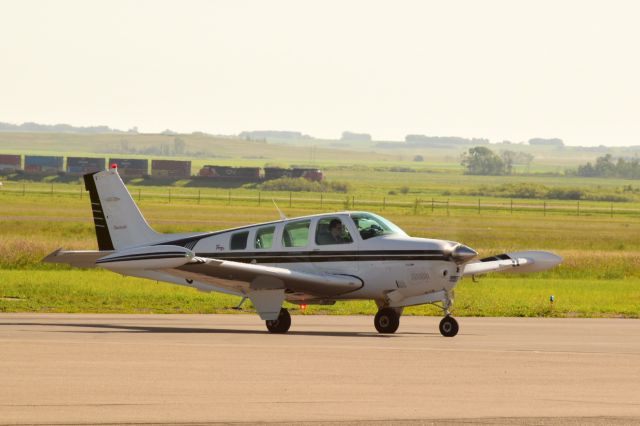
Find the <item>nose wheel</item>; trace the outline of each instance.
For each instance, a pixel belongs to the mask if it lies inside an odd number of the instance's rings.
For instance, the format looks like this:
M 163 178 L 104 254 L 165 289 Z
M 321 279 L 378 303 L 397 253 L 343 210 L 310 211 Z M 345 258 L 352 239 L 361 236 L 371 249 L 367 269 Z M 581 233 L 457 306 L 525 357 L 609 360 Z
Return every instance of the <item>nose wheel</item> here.
M 278 318 L 275 320 L 269 320 L 265 321 L 268 331 L 272 333 L 286 333 L 289 329 L 291 325 L 291 318 L 289 313 L 287 309 L 281 308 Z
M 459 330 L 459 326 L 457 321 L 451 316 L 447 315 L 441 321 L 439 325 L 439 330 L 442 335 L 446 337 L 453 337 L 457 334 Z
M 392 334 L 398 329 L 400 316 L 395 309 L 389 308 L 383 308 L 378 311 L 374 319 L 374 323 L 375 327 L 379 333 L 386 334 Z

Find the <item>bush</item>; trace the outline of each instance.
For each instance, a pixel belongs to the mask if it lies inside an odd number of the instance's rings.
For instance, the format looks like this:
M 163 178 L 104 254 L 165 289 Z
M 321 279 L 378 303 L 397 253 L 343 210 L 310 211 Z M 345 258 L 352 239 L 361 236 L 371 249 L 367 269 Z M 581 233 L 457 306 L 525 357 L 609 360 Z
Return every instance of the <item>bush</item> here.
M 320 182 L 310 181 L 304 178 L 292 178 L 284 177 L 282 178 L 267 181 L 259 185 L 260 189 L 266 191 L 281 191 L 304 192 L 340 192 L 345 193 L 350 191 L 350 183 L 334 181 L 332 182 L 324 181 Z

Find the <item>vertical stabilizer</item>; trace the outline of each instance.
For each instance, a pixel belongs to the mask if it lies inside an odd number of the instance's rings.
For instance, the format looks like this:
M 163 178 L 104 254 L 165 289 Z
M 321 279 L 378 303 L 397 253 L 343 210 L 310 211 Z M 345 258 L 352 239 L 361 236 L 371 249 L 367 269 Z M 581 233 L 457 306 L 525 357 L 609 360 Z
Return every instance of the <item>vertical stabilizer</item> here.
M 117 250 L 127 247 L 154 243 L 160 239 L 160 235 L 149 226 L 136 205 L 118 173 L 116 167 L 109 170 L 84 175 L 85 187 L 90 196 L 99 250 Z

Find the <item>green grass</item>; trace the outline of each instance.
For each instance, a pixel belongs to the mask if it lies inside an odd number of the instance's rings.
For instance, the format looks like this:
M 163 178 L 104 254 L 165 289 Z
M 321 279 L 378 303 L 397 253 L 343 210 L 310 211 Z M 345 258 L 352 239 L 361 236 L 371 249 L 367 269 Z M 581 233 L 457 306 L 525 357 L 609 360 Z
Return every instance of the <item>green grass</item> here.
M 0 312 L 131 313 L 239 313 L 231 308 L 239 302 L 241 298 L 217 293 L 204 293 L 188 288 L 136 278 L 120 276 L 104 270 L 0 270 Z M 640 317 L 640 279 L 618 280 L 593 280 L 526 278 L 518 276 L 514 278 L 501 278 L 489 276 L 476 283 L 466 278 L 456 289 L 455 316 L 482 316 L 633 317 Z M 371 315 L 376 312 L 376 305 L 370 301 L 354 301 L 350 302 L 339 302 L 332 306 L 309 306 L 304 313 L 313 314 L 354 314 Z M 407 307 L 404 315 L 440 315 L 442 311 L 432 306 Z M 296 305 L 286 305 L 294 313 L 303 313 Z M 256 312 L 248 302 L 243 312 Z M 553 305 L 549 301 L 550 294 L 557 299 Z

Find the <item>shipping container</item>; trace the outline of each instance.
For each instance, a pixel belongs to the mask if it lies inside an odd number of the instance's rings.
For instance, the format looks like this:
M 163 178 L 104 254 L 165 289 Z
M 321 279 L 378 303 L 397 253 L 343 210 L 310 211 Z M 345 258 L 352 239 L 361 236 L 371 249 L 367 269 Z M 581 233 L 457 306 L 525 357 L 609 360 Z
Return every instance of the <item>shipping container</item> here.
M 152 160 L 151 175 L 155 178 L 169 179 L 188 178 L 191 176 L 191 161 L 167 160 Z
M 117 166 L 119 175 L 125 177 L 143 177 L 148 175 L 148 159 L 136 159 L 114 158 L 109 158 L 109 166 L 116 164 Z
M 199 176 L 202 177 L 225 180 L 250 181 L 258 181 L 260 177 L 260 168 L 256 167 L 233 167 L 225 166 L 205 165 L 199 172 Z
M 57 173 L 63 171 L 63 157 L 53 156 L 33 156 L 27 155 L 25 158 L 25 163 L 24 168 L 25 172 L 36 174 Z
M 21 170 L 21 155 L 0 155 L 0 171 L 5 172 L 13 172 Z
M 105 170 L 105 158 L 75 157 L 68 157 L 66 170 L 68 174 L 77 175 L 81 175 Z

